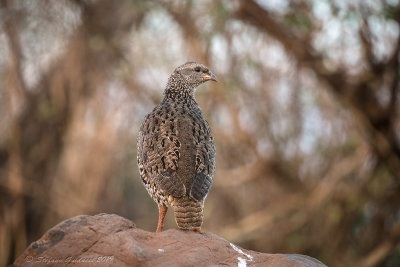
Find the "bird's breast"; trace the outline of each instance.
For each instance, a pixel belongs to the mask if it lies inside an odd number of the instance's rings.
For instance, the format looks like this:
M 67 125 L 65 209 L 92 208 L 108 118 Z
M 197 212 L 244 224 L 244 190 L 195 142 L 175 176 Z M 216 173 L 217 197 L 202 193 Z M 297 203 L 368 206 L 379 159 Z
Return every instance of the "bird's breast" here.
M 178 129 L 178 137 L 181 144 L 180 153 L 180 157 L 178 161 L 178 169 L 177 171 L 179 176 L 182 180 L 186 188 L 190 188 L 195 176 L 196 147 L 194 137 L 192 133 L 193 131 L 193 121 L 189 118 L 185 116 L 179 118 L 177 123 Z

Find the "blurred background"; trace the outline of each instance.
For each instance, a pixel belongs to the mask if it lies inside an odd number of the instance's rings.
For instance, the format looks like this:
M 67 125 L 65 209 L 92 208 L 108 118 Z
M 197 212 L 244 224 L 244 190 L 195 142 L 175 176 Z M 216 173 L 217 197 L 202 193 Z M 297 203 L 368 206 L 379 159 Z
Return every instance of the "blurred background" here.
M 32 242 L 40 237 L 51 227 L 65 219 L 82 214 L 115 213 L 134 221 L 139 228 L 155 231 L 158 214 L 156 205 L 148 195 L 140 181 L 136 163 L 136 137 L 141 120 L 160 100 L 169 75 L 179 65 L 190 60 L 202 62 L 216 74 L 221 82 L 204 84 L 197 89 L 196 97 L 212 129 L 217 148 L 217 168 L 213 186 L 205 203 L 204 231 L 212 232 L 247 249 L 271 253 L 300 253 L 315 257 L 330 266 L 400 266 L 400 137 L 399 40 L 400 6 L 398 0 L 272 0 L 140 1 L 74 0 L 46 1 L 0 0 L 0 267 L 11 263 Z M 172 212 L 167 215 L 166 229 L 176 227 Z

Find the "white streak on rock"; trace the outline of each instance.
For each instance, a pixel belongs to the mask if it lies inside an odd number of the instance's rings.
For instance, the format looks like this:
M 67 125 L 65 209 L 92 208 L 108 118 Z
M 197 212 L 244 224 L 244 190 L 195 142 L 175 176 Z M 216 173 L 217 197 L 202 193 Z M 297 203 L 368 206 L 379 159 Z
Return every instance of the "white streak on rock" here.
M 236 251 L 239 253 L 242 253 L 240 254 L 244 255 L 251 261 L 253 260 L 253 256 L 251 256 L 251 255 L 244 252 L 239 248 L 234 245 L 235 244 L 230 243 L 231 247 Z
M 239 257 L 238 258 L 238 267 L 247 267 L 247 264 L 246 259 Z

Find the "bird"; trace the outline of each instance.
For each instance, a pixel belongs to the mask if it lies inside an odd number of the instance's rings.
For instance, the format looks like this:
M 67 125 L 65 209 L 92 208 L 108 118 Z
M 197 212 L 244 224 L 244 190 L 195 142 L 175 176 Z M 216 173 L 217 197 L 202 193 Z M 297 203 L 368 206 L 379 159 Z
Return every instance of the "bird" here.
M 141 180 L 149 194 L 158 205 L 159 214 L 156 232 L 162 232 L 165 216 L 169 207 L 173 208 L 176 223 L 179 229 L 196 231 L 200 233 L 203 220 L 203 213 L 204 201 L 212 185 L 215 171 L 216 148 L 210 128 L 195 98 L 194 92 L 198 86 L 208 81 L 217 81 L 216 77 L 205 65 L 195 62 L 188 62 L 176 68 L 170 76 L 164 91 L 164 96 L 161 102 L 146 116 L 141 124 L 137 140 L 137 161 Z

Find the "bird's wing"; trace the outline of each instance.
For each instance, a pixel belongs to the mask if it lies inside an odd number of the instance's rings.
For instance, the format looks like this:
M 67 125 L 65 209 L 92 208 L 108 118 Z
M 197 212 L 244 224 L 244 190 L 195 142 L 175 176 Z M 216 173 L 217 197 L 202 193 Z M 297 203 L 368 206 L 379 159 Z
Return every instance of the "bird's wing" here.
M 185 194 L 186 190 L 176 171 L 178 166 L 180 144 L 176 136 L 176 123 L 164 115 L 166 114 L 161 115 L 153 111 L 145 119 L 141 127 L 138 138 L 138 163 L 141 174 L 141 176 L 145 175 L 161 189 L 174 197 L 181 197 Z
M 195 168 L 196 170 L 196 174 L 191 187 L 190 196 L 198 201 L 203 201 L 207 195 L 211 187 L 215 170 L 215 146 L 214 141 L 209 129 L 207 129 L 207 134 L 205 138 L 201 141 L 199 143 L 197 147 L 196 160 L 196 164 Z

